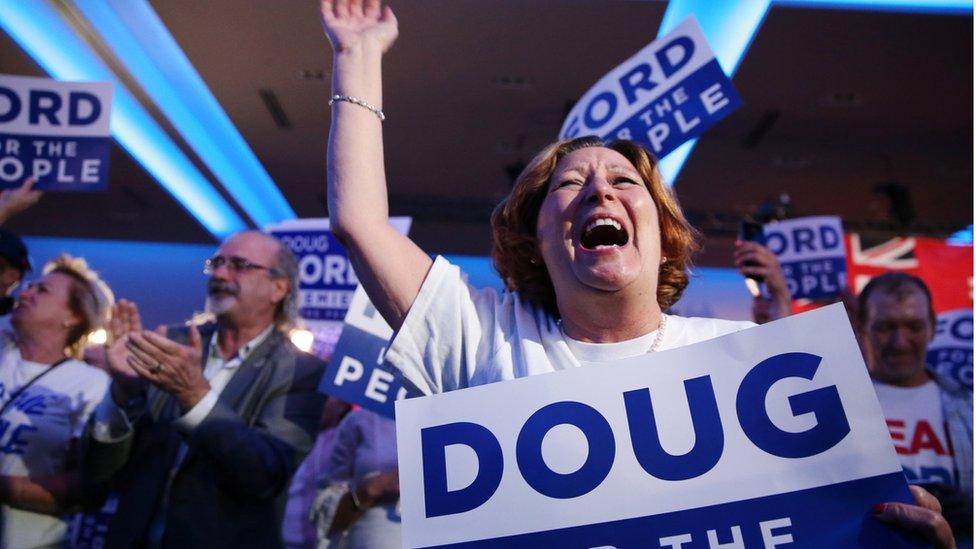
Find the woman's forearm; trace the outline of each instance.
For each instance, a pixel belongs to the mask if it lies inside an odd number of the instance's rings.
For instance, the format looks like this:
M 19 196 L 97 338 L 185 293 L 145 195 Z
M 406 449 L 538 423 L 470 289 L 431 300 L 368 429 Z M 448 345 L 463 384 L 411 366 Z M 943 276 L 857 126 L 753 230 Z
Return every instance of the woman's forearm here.
M 344 101 L 335 101 L 331 108 L 332 121 L 328 145 L 328 199 L 331 229 L 342 237 L 356 239 L 358 231 L 369 233 L 371 227 L 387 224 L 388 206 L 381 121 L 376 114 L 359 105 Z M 383 52 L 380 47 L 365 43 L 352 48 L 336 52 L 333 65 L 333 95 L 344 95 L 364 101 L 379 108 L 383 108 L 381 65 Z
M 331 231 L 345 244 L 356 273 L 375 307 L 393 329 L 398 329 L 416 297 L 432 261 L 420 248 L 390 225 L 383 147 L 382 122 L 377 113 L 355 102 L 333 99 L 328 147 L 327 191 Z M 395 42 L 398 31 L 396 18 L 390 8 L 381 6 L 379 0 L 322 0 L 323 25 L 333 47 L 333 96 L 346 96 L 380 109 L 384 107 L 382 89 L 382 64 L 384 52 Z

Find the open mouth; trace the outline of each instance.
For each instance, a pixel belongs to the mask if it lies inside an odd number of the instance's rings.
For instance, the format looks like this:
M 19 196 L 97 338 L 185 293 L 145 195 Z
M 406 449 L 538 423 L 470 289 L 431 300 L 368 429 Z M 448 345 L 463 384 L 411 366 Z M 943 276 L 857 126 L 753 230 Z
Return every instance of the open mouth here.
M 598 218 L 589 222 L 582 232 L 580 239 L 580 244 L 584 249 L 595 250 L 625 246 L 629 240 L 629 236 L 626 231 L 619 222 L 611 218 Z

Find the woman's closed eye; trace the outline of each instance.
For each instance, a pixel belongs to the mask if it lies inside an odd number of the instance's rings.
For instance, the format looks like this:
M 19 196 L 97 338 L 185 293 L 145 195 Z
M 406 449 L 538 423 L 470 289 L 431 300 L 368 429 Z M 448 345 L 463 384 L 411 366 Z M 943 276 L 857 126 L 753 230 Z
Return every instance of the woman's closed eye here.
M 556 189 L 569 188 L 576 186 L 578 187 L 583 185 L 583 181 L 578 179 L 566 179 L 557 183 L 554 188 Z

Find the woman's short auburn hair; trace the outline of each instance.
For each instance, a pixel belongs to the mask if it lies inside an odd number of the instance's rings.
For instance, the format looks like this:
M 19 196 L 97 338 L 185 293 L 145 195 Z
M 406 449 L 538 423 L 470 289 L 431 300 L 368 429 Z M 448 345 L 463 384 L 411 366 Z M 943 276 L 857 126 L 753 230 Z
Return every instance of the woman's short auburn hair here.
M 606 147 L 619 153 L 630 161 L 642 178 L 656 206 L 660 225 L 662 256 L 668 259 L 660 267 L 657 290 L 657 301 L 663 311 L 679 300 L 688 283 L 688 270 L 691 265 L 691 256 L 700 249 L 699 234 L 686 220 L 674 195 L 664 183 L 659 171 L 657 159 L 640 144 L 627 140 L 617 140 L 606 142 L 594 135 L 574 139 L 560 140 L 544 148 L 519 175 L 509 195 L 495 207 L 491 220 L 493 236 L 492 260 L 508 290 L 519 292 L 520 296 L 530 304 L 541 308 L 554 317 L 559 318 L 554 288 L 546 267 L 541 258 L 537 237 L 537 220 L 541 206 L 549 190 L 550 179 L 559 160 L 571 152 L 590 147 Z

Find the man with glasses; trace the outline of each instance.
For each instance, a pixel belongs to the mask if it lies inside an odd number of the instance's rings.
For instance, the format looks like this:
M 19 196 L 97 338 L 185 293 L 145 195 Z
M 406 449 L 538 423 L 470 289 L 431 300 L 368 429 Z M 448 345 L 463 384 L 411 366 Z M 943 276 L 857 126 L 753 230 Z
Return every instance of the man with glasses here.
M 207 309 L 217 318 L 214 324 L 170 330 L 167 335 L 139 329 L 135 307 L 125 302 L 118 306 L 117 339 L 108 352 L 113 389 L 95 412 L 82 465 L 94 485 L 109 478 L 118 498 L 116 514 L 109 525 L 107 547 L 281 547 L 279 523 L 289 478 L 313 443 L 324 399 L 316 390 L 325 363 L 294 348 L 286 333 L 297 312 L 297 262 L 289 249 L 273 237 L 251 230 L 231 236 L 204 265 L 207 282 Z

